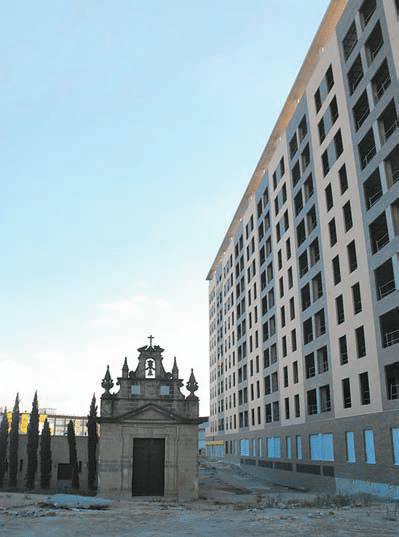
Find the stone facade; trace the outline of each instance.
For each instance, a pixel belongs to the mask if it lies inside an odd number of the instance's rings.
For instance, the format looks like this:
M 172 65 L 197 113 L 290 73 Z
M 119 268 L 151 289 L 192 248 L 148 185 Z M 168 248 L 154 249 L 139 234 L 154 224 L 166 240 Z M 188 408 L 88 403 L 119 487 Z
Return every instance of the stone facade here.
M 198 425 L 201 421 L 199 417 L 199 400 L 194 394 L 198 387 L 192 372 L 187 387 L 190 393 L 186 398 L 179 389 L 183 386 L 175 360 L 171 373 L 166 372 L 162 363 L 162 348 L 151 344 L 139 349 L 138 365 L 134 371 L 130 371 L 126 359 L 122 368 L 122 375 L 117 379 L 118 393 L 111 393 L 113 382 L 108 368 L 102 384 L 105 391 L 101 398 L 100 422 L 101 438 L 99 445 L 98 491 L 99 495 L 136 496 L 164 496 L 170 498 L 193 499 L 198 497 Z

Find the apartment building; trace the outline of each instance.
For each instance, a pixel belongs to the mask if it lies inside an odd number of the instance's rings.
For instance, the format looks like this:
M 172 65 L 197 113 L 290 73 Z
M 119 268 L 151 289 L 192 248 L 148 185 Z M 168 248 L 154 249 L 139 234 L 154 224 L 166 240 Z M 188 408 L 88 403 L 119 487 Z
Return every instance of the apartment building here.
M 225 236 L 207 277 L 209 284 L 210 413 L 207 440 L 208 455 L 222 455 L 247 466 L 248 471 L 264 472 L 279 483 L 307 484 L 324 490 L 363 491 L 390 497 L 399 493 L 399 81 L 399 0 L 332 0 Z

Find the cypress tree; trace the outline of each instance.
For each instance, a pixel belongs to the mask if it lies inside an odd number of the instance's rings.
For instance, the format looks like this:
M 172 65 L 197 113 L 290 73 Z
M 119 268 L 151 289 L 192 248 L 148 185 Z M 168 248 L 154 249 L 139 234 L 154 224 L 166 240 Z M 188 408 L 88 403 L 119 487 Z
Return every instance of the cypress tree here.
M 97 410 L 95 394 L 93 396 L 90 407 L 90 411 L 88 417 L 88 421 L 87 425 L 88 431 L 88 484 L 89 490 L 95 490 L 96 488 L 95 484 L 97 464 L 96 453 L 98 440 L 97 423 Z
M 71 419 L 68 424 L 67 433 L 69 448 L 69 454 L 70 464 L 72 472 L 72 489 L 78 489 L 79 487 L 78 464 L 77 457 L 76 440 L 73 421 Z
M 30 416 L 27 434 L 28 438 L 27 443 L 27 451 L 28 459 L 26 479 L 26 485 L 29 491 L 30 490 L 34 489 L 35 477 L 37 469 L 37 454 L 39 439 L 39 415 L 37 394 L 36 390 L 32 405 L 32 409 Z
M 9 466 L 9 476 L 10 480 L 9 483 L 11 487 L 17 487 L 18 457 L 19 431 L 19 394 L 17 393 L 13 410 L 12 415 L 12 419 L 10 433 L 10 443 Z
M 49 489 L 50 485 L 50 479 L 52 464 L 51 437 L 51 433 L 49 425 L 47 418 L 46 417 L 41 435 L 40 448 L 40 462 L 41 484 L 41 489 Z
M 7 411 L 5 408 L 2 418 L 0 426 L 0 488 L 4 487 L 3 486 L 3 482 L 6 469 L 7 448 L 8 438 L 8 426 Z

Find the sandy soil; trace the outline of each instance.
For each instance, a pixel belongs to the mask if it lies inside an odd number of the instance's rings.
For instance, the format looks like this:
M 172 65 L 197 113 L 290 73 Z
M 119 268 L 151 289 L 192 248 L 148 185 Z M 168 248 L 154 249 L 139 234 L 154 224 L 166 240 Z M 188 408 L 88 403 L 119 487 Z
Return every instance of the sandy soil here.
M 58 509 L 48 506 L 49 496 L 33 494 L 0 493 L 0 537 L 101 537 L 105 536 L 130 537 L 192 537 L 215 534 L 219 537 L 268 536 L 327 536 L 342 537 L 359 535 L 374 537 L 378 535 L 398 537 L 399 533 L 399 504 L 373 501 L 367 498 L 329 497 L 296 491 L 263 482 L 245 474 L 239 467 L 223 463 L 203 463 L 200 468 L 200 500 L 192 502 L 173 502 L 137 499 L 115 501 L 107 510 L 84 510 Z

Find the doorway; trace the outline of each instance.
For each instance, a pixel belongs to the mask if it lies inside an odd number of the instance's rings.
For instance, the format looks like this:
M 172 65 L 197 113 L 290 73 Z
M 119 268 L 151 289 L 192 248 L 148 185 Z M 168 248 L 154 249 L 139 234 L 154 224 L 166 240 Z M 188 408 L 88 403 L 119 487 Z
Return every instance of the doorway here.
M 164 496 L 164 479 L 165 457 L 165 439 L 161 438 L 134 438 L 133 453 L 133 463 L 132 496 Z

